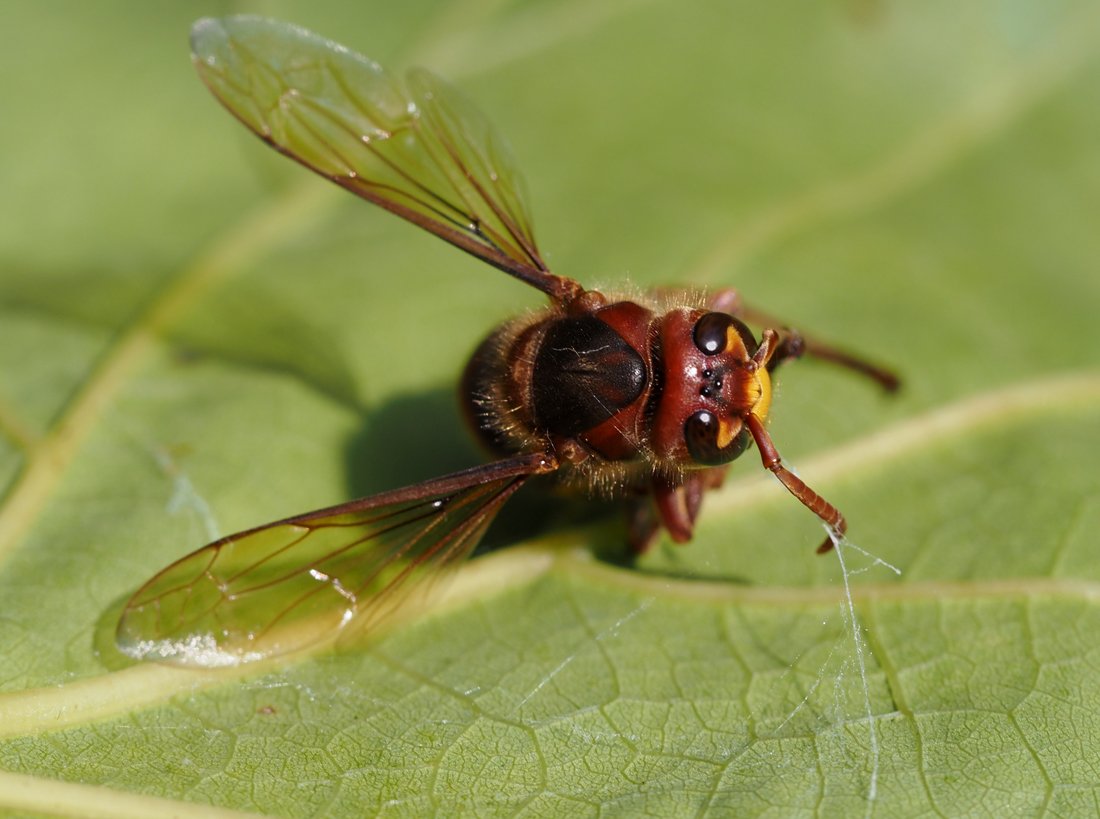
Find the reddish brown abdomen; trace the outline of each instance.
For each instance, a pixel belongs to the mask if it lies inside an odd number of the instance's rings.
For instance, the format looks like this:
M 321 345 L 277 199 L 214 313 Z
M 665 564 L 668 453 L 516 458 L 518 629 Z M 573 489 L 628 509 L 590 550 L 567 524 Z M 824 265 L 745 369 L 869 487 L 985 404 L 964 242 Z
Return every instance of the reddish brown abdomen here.
M 652 387 L 650 332 L 653 313 L 631 302 L 619 302 L 581 316 L 554 315 L 502 326 L 478 350 L 467 369 L 463 387 L 469 415 L 481 438 L 498 452 L 519 451 L 531 448 L 539 441 L 577 440 L 588 451 L 604 460 L 630 460 L 640 453 L 646 404 Z

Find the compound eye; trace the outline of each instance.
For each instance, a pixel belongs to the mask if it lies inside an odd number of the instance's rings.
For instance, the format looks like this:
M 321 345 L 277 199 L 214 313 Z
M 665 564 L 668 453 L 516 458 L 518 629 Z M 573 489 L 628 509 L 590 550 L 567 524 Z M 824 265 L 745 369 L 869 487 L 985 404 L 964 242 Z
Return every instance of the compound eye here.
M 757 343 L 748 327 L 742 322 L 729 314 L 713 312 L 705 314 L 696 321 L 693 333 L 693 339 L 697 348 L 706 355 L 714 355 L 727 351 L 739 337 L 749 356 L 756 352 Z
M 685 423 L 684 434 L 686 447 L 693 460 L 702 465 L 715 466 L 730 462 L 744 452 L 750 441 L 750 432 L 740 420 L 722 422 L 716 414 L 706 410 L 700 410 L 691 415 Z

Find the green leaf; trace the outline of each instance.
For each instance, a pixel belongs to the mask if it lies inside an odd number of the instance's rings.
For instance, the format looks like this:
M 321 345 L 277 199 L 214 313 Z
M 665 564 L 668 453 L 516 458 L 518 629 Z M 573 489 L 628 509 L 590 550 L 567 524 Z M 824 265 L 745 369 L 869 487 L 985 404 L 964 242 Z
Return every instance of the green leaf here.
M 539 244 L 555 271 L 607 289 L 667 284 L 735 285 L 751 303 L 899 369 L 906 387 L 895 401 L 840 371 L 807 361 L 785 368 L 770 429 L 783 455 L 850 519 L 852 544 L 835 556 L 813 556 L 821 529 L 747 454 L 706 505 L 695 543 L 660 547 L 630 568 L 601 561 L 622 543 L 616 516 L 571 525 L 589 511 L 520 497 L 492 539 L 502 550 L 478 558 L 372 642 L 241 669 L 204 672 L 125 662 L 111 638 L 122 602 L 155 571 L 217 535 L 478 463 L 450 395 L 467 354 L 495 322 L 540 303 L 538 294 L 269 153 L 210 98 L 188 63 L 187 30 L 210 4 L 17 4 L 5 13 L 0 180 L 0 811 L 36 815 L 211 815 L 212 807 L 284 815 L 453 814 L 1086 814 L 1096 810 L 1099 750 L 1100 478 L 1099 155 L 1100 16 L 1086 0 L 1062 3 L 583 3 L 383 4 L 328 11 L 286 1 L 263 7 L 368 54 L 396 71 L 419 63 L 461 86 L 509 139 L 527 178 Z

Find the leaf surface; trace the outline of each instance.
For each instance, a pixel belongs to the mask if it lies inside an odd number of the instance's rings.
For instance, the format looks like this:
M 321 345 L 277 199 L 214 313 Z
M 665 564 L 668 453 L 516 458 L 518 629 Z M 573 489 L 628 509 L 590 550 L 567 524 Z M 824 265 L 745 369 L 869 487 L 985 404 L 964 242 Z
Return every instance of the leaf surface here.
M 1100 779 L 1099 590 L 1100 309 L 1100 149 L 1100 20 L 1091 4 L 701 4 L 650 3 L 418 4 L 326 12 L 295 2 L 264 8 L 364 52 L 396 72 L 420 63 L 463 88 L 510 141 L 526 178 L 541 250 L 554 271 L 596 286 L 735 285 L 752 304 L 898 368 L 906 387 L 896 401 L 827 366 L 800 361 L 781 375 L 770 433 L 803 478 L 846 512 L 854 544 L 902 572 L 846 547 L 852 606 L 837 559 L 812 555 L 821 530 L 747 454 L 708 503 L 694 544 L 660 548 L 629 569 L 602 562 L 623 536 L 614 514 L 579 526 L 575 507 L 518 497 L 490 539 L 509 548 L 474 559 L 436 598 L 372 642 L 239 671 L 199 672 L 123 661 L 110 635 L 124 600 L 159 568 L 219 535 L 477 464 L 451 396 L 466 355 L 495 322 L 542 302 L 540 295 L 269 153 L 211 100 L 188 63 L 187 30 L 208 6 L 16 6 L 6 22 L 19 33 L 0 56 L 5 114 L 0 143 L 0 809 L 33 814 L 161 815 L 213 807 L 278 815 L 640 815 L 1079 814 L 1093 811 Z

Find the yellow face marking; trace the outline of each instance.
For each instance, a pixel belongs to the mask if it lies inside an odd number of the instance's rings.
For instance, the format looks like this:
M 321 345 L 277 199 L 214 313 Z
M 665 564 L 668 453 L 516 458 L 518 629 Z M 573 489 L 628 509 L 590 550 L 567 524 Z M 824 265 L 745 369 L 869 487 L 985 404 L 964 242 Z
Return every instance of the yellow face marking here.
M 755 374 L 760 393 L 756 403 L 752 411 L 762 421 L 766 419 L 770 408 L 772 393 L 772 387 L 769 372 L 762 367 L 757 370 Z
M 726 418 L 720 418 L 718 425 L 717 444 L 719 449 L 723 449 L 730 444 L 741 430 L 742 424 L 738 421 L 736 423 Z
M 740 357 L 748 356 L 746 351 L 742 337 L 732 325 L 726 329 L 727 336 L 724 352 L 728 353 L 732 351 L 737 351 Z

